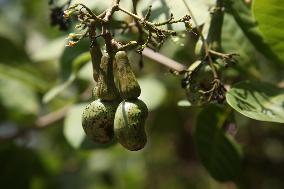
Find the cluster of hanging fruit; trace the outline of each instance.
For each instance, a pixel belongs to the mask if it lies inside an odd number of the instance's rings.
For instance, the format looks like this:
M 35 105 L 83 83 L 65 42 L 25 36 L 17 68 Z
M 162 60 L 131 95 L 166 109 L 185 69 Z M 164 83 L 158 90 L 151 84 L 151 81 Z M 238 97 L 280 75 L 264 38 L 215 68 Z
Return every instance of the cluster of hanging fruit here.
M 93 92 L 97 99 L 85 107 L 82 116 L 82 125 L 85 132 L 88 137 L 95 142 L 103 144 L 111 142 L 115 137 L 118 142 L 128 150 L 135 151 L 142 149 L 146 144 L 147 138 L 144 126 L 148 114 L 148 110 L 146 105 L 143 101 L 138 99 L 140 95 L 141 91 L 140 87 L 130 65 L 129 60 L 125 51 L 117 51 L 114 56 L 105 52 L 102 56 L 100 56 L 101 52 L 99 47 L 93 47 L 91 50 L 94 74 L 94 78 L 97 83 L 93 91 Z M 98 57 L 102 57 L 99 65 L 93 61 L 97 61 Z M 117 81 L 117 88 L 115 82 L 115 76 Z

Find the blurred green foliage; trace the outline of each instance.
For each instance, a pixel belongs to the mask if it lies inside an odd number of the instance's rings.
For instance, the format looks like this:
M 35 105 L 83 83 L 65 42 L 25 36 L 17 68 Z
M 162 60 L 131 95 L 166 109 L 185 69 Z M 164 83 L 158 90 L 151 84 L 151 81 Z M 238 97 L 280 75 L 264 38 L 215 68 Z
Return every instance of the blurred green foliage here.
M 92 89 L 95 84 L 92 80 L 92 72 L 91 63 L 83 58 L 78 60 L 88 49 L 88 41 L 83 41 L 73 48 L 64 48 L 68 31 L 64 32 L 50 26 L 48 2 L 35 0 L 0 0 L 0 188 L 43 189 L 56 188 L 65 189 L 105 189 L 109 188 L 122 189 L 130 188 L 195 189 L 230 189 L 239 188 L 280 189 L 284 188 L 284 126 L 278 123 L 261 122 L 249 119 L 236 112 L 230 111 L 230 120 L 222 119 L 223 114 L 219 107 L 207 107 L 203 110 L 199 107 L 190 107 L 176 105 L 187 97 L 180 85 L 181 77 L 170 74 L 168 70 L 149 59 L 145 59 L 144 68 L 139 70 L 137 54 L 131 52 L 130 60 L 138 76 L 142 91 L 141 97 L 149 107 L 150 113 L 146 125 L 148 136 L 148 145 L 140 152 L 130 152 L 115 143 L 104 145 L 94 144 L 86 138 L 81 125 L 81 113 L 84 106 L 92 100 Z M 245 26 L 239 27 L 243 20 L 234 13 L 233 15 L 226 14 L 222 37 L 223 47 L 226 52 L 236 52 L 240 53 L 239 62 L 235 67 L 227 69 L 223 77 L 228 85 L 242 80 L 249 79 L 278 83 L 283 77 L 277 63 L 268 59 L 257 51 Z M 196 59 L 193 52 L 197 39 L 191 34 L 185 34 L 184 37 L 169 39 L 161 50 L 162 53 L 188 66 Z M 197 14 L 199 24 L 207 22 L 209 14 L 207 10 L 212 1 L 202 0 L 192 4 L 193 12 Z M 230 179 L 234 176 L 234 182 L 218 182 L 212 178 L 221 176 L 212 169 L 215 165 L 219 168 L 224 166 L 221 172 L 229 168 L 232 175 L 225 175 Z M 157 14 L 156 19 L 162 18 L 166 15 L 158 14 L 169 10 L 162 1 L 154 1 L 153 7 Z M 173 5 L 173 0 L 170 8 L 175 7 L 174 13 L 184 14 L 182 5 Z M 215 137 L 216 132 L 221 141 L 209 142 L 205 138 Z M 93 3 L 94 10 L 102 10 L 104 5 Z M 230 156 L 232 151 L 237 155 L 242 145 L 243 159 L 238 155 Z M 142 12 L 149 5 L 148 1 L 138 9 Z M 223 122 L 229 125 L 227 130 L 222 130 L 220 126 Z M 44 102 L 44 98 L 53 91 L 53 97 Z M 72 68 L 73 64 L 77 64 L 75 77 Z M 230 146 L 237 141 L 238 145 Z M 226 152 L 229 158 L 225 158 Z

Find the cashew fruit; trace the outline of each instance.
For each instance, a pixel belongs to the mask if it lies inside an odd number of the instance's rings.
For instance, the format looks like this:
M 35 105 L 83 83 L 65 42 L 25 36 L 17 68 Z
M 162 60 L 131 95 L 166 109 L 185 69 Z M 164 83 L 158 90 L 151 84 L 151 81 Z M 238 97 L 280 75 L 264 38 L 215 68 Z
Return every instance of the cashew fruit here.
M 207 91 L 211 89 L 214 78 L 210 65 L 206 62 L 198 60 L 199 61 L 194 62 L 188 69 L 189 72 L 191 72 L 191 78 L 188 85 L 186 87 L 186 92 L 187 98 L 192 105 L 198 105 L 196 106 L 202 105 L 208 103 L 206 97 L 200 92 L 203 91 Z M 217 71 L 221 69 L 219 65 L 214 63 L 213 65 L 214 65 Z
M 90 46 L 90 51 L 92 63 L 93 71 L 93 77 L 96 82 L 98 81 L 99 74 L 100 70 L 100 61 L 101 63 L 102 53 L 100 47 L 96 40 L 93 40 L 91 45 Z
M 83 112 L 82 117 L 82 125 L 85 132 L 87 136 L 95 142 L 104 144 L 105 143 L 109 142 L 113 139 L 114 135 L 113 126 L 116 109 L 119 103 L 116 101 L 103 101 L 100 99 L 98 99 L 87 105 Z
M 123 100 L 119 105 L 117 109 L 115 114 L 114 125 L 114 132 L 117 139 L 119 143 L 127 149 L 131 151 L 136 151 L 141 149 L 145 146 L 147 142 L 147 138 L 144 126 L 148 114 L 148 110 L 146 105 L 142 100 L 136 99 L 132 99 L 134 100 Z
M 97 84 L 95 88 L 96 88 L 96 93 L 97 97 L 105 101 L 111 101 L 117 99 L 119 95 L 118 96 L 118 92 L 114 82 L 113 67 L 113 60 L 109 55 L 105 53 L 102 57 L 101 59 L 100 68 L 100 72 L 99 72 Z
M 117 75 L 119 86 L 120 94 L 123 99 L 135 99 L 140 96 L 141 90 L 137 80 L 134 73 L 131 68 L 127 54 L 125 51 L 120 51 L 116 53 L 115 58 Z

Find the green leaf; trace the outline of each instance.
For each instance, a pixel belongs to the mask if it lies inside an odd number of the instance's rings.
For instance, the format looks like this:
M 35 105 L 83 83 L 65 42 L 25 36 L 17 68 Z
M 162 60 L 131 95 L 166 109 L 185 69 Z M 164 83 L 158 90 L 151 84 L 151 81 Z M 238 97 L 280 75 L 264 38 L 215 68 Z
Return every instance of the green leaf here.
M 273 85 L 267 83 L 247 81 L 245 81 L 237 84 L 233 85 L 231 89 L 227 92 L 226 97 L 228 104 L 237 111 L 245 116 L 258 120 L 262 121 L 277 122 L 284 123 L 284 89 L 277 88 Z
M 77 76 L 79 80 L 83 80 L 91 82 L 94 82 L 93 73 L 93 71 L 92 62 L 90 61 L 86 63 L 80 70 L 77 75 Z
M 87 104 L 85 103 L 81 104 L 78 104 L 73 106 L 68 112 L 64 120 L 64 126 L 63 133 L 66 139 L 71 146 L 75 148 L 79 148 L 83 141 L 84 141 L 85 135 L 84 131 L 82 127 L 81 120 L 81 116 L 83 111 Z
M 67 39 L 66 41 L 65 37 L 61 37 L 51 41 L 44 46 L 44 48 L 39 49 L 31 55 L 31 58 L 35 61 L 46 61 L 58 59 L 62 54 L 64 50 Z
M 35 92 L 27 85 L 13 78 L 5 76 L 6 75 L 0 75 L 0 105 L 4 107 L 11 118 L 15 120 L 20 122 L 23 121 L 32 121 L 32 118 L 36 118 L 35 117 L 38 113 L 39 109 L 39 105 L 37 97 Z
M 69 87 L 74 82 L 76 78 L 75 74 L 71 74 L 69 78 L 67 80 L 60 84 L 55 86 L 48 91 L 43 97 L 43 103 L 48 103 L 58 95 Z
M 251 56 L 256 53 L 255 52 L 254 47 L 250 42 L 236 22 L 232 16 L 228 14 L 225 14 L 223 27 L 222 32 L 222 48 L 224 52 L 231 53 L 236 53 L 240 56 L 237 57 L 238 63 L 237 65 L 236 63 L 236 68 L 238 68 L 242 74 L 247 73 L 248 76 L 253 76 L 256 78 L 261 78 L 262 76 L 256 66 L 258 66 L 256 58 L 256 56 Z
M 1 15 L 0 22 L 0 36 L 3 37 L 10 39 L 12 41 L 16 44 L 22 43 L 23 42 L 22 39 L 23 35 L 19 35 L 19 31 L 15 30 L 15 28 L 10 24 L 8 19 L 6 19 L 4 15 L 3 16 L 3 12 Z
M 76 74 L 77 74 L 82 67 L 91 60 L 91 56 L 89 51 L 88 51 L 86 52 L 85 52 L 76 57 L 72 63 L 72 72 Z
M 43 100 L 44 103 L 48 103 L 49 102 L 58 95 L 69 87 L 76 79 L 80 70 L 88 63 L 91 58 L 89 51 L 81 54 L 74 59 L 72 63 L 72 72 L 68 79 L 62 83 L 52 88 L 44 95 Z
M 265 40 L 270 46 L 271 48 L 278 57 L 284 62 L 284 42 L 283 44 L 284 37 L 283 32 L 284 34 L 284 5 L 283 0 L 269 0 L 271 1 L 263 0 L 255 0 L 253 4 L 253 11 L 260 30 Z
M 264 40 L 256 22 L 249 7 L 247 6 L 243 0 L 225 0 L 224 3 L 225 1 L 226 10 L 231 14 L 232 14 L 238 24 L 250 41 L 251 41 L 255 48 L 269 59 L 276 62 L 280 62 L 281 61 L 276 55 L 270 47 Z M 259 0 L 254 0 L 257 1 Z
M 77 57 L 81 55 L 86 52 L 89 48 L 89 42 L 86 40 L 82 40 L 74 47 L 66 47 L 60 59 L 60 70 L 61 78 L 64 80 L 68 79 L 74 70 L 73 69 L 74 65 L 73 64 L 74 61 L 76 61 Z
M 220 181 L 235 181 L 240 174 L 242 158 L 240 148 L 235 142 L 232 137 L 227 134 L 222 127 L 226 124 L 227 117 L 229 113 L 221 107 L 211 105 L 211 106 L 204 108 L 200 113 L 197 118 L 197 124 L 193 135 L 198 155 L 205 168 L 206 168 L 213 178 Z
M 12 68 L 12 66 L 0 63 L 0 74 L 7 76 L 24 83 L 28 85 L 34 89 L 38 91 L 45 91 L 48 85 L 44 80 L 27 71 L 22 68 L 20 68 L 13 66 Z M 28 67 L 31 68 L 31 66 Z
M 231 15 L 227 14 L 226 14 L 224 18 L 224 21 L 222 33 L 222 46 L 226 51 L 227 52 L 234 52 L 239 54 L 241 59 L 241 63 L 246 62 L 250 62 L 252 59 L 251 55 L 254 51 L 253 47 L 246 37 L 241 29 L 239 28 L 234 19 Z

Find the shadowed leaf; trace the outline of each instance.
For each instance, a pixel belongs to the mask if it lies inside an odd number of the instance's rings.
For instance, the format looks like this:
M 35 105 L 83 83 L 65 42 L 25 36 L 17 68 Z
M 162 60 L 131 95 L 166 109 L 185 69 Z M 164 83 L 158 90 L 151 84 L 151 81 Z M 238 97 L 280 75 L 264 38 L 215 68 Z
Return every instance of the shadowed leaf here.
M 284 7 L 280 4 L 284 2 L 282 1 L 284 0 L 272 0 L 268 1 L 264 0 L 255 0 L 253 4 L 253 12 L 257 22 L 260 30 L 266 42 L 270 45 L 271 48 L 278 57 L 280 59 L 284 62 L 284 46 L 283 42 L 284 38 L 283 32 L 284 34 Z
M 242 114 L 253 119 L 264 121 L 277 122 L 284 123 L 284 89 L 277 88 L 273 85 L 266 83 L 248 81 L 244 81 L 239 83 L 235 85 L 230 89 L 226 95 L 227 103 L 237 111 Z
M 233 181 L 237 179 L 240 173 L 241 167 L 241 154 L 239 146 L 236 143 L 231 136 L 228 135 L 223 128 L 226 123 L 228 112 L 222 108 L 218 106 L 211 105 L 201 111 L 197 118 L 197 124 L 194 133 L 194 137 L 198 155 L 202 163 L 214 179 L 221 181 Z

